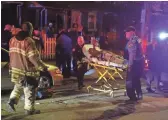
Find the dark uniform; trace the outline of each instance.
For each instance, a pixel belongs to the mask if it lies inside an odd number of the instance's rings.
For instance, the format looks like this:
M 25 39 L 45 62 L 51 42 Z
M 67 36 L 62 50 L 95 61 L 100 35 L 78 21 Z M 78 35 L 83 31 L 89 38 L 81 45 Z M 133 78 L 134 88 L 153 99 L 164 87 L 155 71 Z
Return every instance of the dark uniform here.
M 168 88 L 168 63 L 167 65 L 168 59 L 168 53 L 167 55 L 168 51 L 168 40 L 167 42 L 168 39 L 164 41 L 160 41 L 164 43 L 161 43 L 161 58 L 160 59 L 161 69 L 160 73 L 161 72 L 160 78 L 159 81 L 160 79 L 159 84 L 159 90 L 164 91 L 162 92 L 167 92 Z M 162 82 L 162 86 L 161 84 Z
M 127 48 L 129 55 L 129 64 L 128 62 L 129 69 L 127 75 L 126 85 L 127 93 L 128 97 L 132 100 L 136 100 L 137 99 L 136 96 L 135 91 L 136 91 L 138 99 L 141 99 L 142 98 L 142 94 L 140 78 L 141 78 L 143 71 L 143 67 L 144 61 L 142 52 L 142 48 L 140 43 L 141 43 L 139 38 L 138 37 L 134 35 L 135 36 L 132 36 L 127 44 Z
M 56 64 L 59 68 L 62 67 L 62 71 L 64 78 L 69 78 L 71 74 L 71 62 L 72 46 L 72 41 L 70 37 L 63 32 L 58 38 L 57 41 L 56 49 L 58 50 L 56 53 Z
M 78 43 L 77 42 L 78 37 L 82 35 L 82 32 L 74 31 L 70 31 L 68 34 L 69 38 L 70 37 L 72 41 L 72 49 L 76 47 L 74 46 Z M 72 53 L 73 59 L 72 61 L 74 73 L 75 72 L 77 71 L 77 60 L 75 58 L 75 53 L 74 52 Z
M 149 68 L 148 66 L 149 69 L 146 74 L 147 88 L 148 92 L 154 92 L 151 88 L 152 81 L 154 81 L 155 79 L 156 83 L 156 87 L 155 85 L 156 89 L 160 90 L 159 89 L 159 84 L 161 72 L 162 67 L 161 64 L 161 49 L 159 45 L 156 45 L 155 47 L 151 45 L 148 45 L 147 50 L 147 57 L 149 61 L 148 64 Z
M 87 71 L 87 67 L 88 65 L 86 61 L 84 60 L 85 56 L 82 50 L 82 49 L 84 45 L 82 46 L 76 45 L 74 53 L 74 57 L 77 61 L 77 73 L 78 85 L 79 90 L 80 89 L 85 86 L 83 84 L 84 75 Z

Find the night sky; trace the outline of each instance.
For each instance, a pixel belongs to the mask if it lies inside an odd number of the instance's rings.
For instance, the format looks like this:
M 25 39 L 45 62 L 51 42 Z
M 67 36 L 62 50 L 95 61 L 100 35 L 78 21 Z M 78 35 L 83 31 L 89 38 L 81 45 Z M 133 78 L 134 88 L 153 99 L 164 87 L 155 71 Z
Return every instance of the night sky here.
M 13 24 L 17 25 L 18 21 L 17 23 L 17 13 L 16 4 L 6 4 L 8 5 L 3 5 L 3 8 L 1 10 L 1 26 L 2 24 L 1 28 L 3 29 L 6 23 L 7 24 Z

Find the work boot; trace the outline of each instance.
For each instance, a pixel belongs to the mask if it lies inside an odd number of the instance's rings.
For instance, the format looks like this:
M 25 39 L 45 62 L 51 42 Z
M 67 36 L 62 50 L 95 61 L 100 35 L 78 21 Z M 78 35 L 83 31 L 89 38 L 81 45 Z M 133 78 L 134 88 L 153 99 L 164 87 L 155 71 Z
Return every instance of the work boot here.
M 155 93 L 155 91 L 150 88 L 146 88 L 146 89 L 148 92 L 149 93 Z
M 11 112 L 15 112 L 16 110 L 14 106 L 16 104 L 15 99 L 10 99 L 7 104 L 8 111 Z
M 137 98 L 135 98 L 133 99 L 125 100 L 125 103 L 128 104 L 133 104 L 137 103 Z
M 143 97 L 142 93 L 141 93 L 137 95 L 137 99 L 140 100 L 144 99 L 143 98 Z
M 40 110 L 30 110 L 32 111 L 29 110 L 25 110 L 25 115 L 31 115 L 36 114 L 40 114 Z

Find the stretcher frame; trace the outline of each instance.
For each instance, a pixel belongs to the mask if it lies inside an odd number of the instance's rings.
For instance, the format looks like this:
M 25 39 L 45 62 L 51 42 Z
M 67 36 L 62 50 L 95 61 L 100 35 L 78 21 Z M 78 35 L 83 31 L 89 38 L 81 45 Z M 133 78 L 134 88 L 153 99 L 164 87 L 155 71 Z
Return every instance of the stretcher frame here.
M 123 76 L 119 73 L 121 72 L 127 67 L 123 64 L 122 66 L 122 62 L 117 65 L 116 65 L 118 61 L 113 60 L 115 61 L 113 62 L 108 60 L 107 58 L 105 61 L 99 61 L 97 57 L 94 57 L 97 59 L 92 59 L 92 57 L 94 58 L 89 51 L 90 48 L 94 48 L 94 47 L 94 46 L 90 44 L 83 46 L 83 52 L 86 57 L 88 64 L 89 68 L 92 67 L 95 69 L 98 74 L 98 79 L 93 83 L 95 84 L 99 83 L 101 81 L 104 83 L 99 87 L 101 88 L 96 88 L 91 85 L 88 86 L 87 89 L 89 93 L 91 89 L 94 90 L 106 93 L 109 93 L 110 95 L 110 96 L 114 97 L 114 90 L 117 90 L 115 89 L 113 84 L 109 84 L 112 82 L 114 82 L 118 84 L 115 85 L 119 85 L 117 82 L 116 78 L 115 80 L 115 75 L 118 75 L 122 80 L 123 78 Z M 112 52 L 110 52 L 110 54 L 114 54 L 110 57 L 114 56 L 116 58 L 121 58 L 118 55 Z M 98 51 L 102 51 L 103 52 L 99 47 L 95 47 L 96 50 Z M 106 53 L 107 52 L 108 54 L 108 51 L 104 51 Z M 121 59 L 123 59 L 122 56 Z M 106 77 L 107 75 L 108 77 L 108 78 Z M 104 53 L 103 56 L 105 55 Z M 114 63 L 114 66 L 113 64 Z
M 105 93 L 109 93 L 111 97 L 114 97 L 114 91 L 118 89 L 119 88 L 114 88 L 112 84 L 109 83 L 109 80 L 111 80 L 111 81 L 116 83 L 116 85 L 120 85 L 117 82 L 117 80 L 115 78 L 116 73 L 122 80 L 123 78 L 123 76 L 119 73 L 123 71 L 121 68 L 114 67 L 102 65 L 95 63 L 91 62 L 87 63 L 89 64 L 89 66 L 94 68 L 97 72 L 99 77 L 98 78 L 95 83 L 97 84 L 98 82 L 103 81 L 104 84 L 99 87 L 101 88 L 96 88 L 91 85 L 90 84 L 87 88 L 88 92 L 90 92 L 90 89 L 97 91 L 99 91 Z M 106 78 L 107 74 L 109 78 Z

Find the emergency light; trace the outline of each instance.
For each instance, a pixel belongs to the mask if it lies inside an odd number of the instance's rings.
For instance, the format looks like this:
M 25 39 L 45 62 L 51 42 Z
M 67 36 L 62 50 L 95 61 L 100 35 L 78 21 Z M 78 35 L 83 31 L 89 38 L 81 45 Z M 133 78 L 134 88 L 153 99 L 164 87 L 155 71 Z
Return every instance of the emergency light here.
M 168 33 L 163 32 L 159 34 L 159 38 L 162 40 L 166 39 L 167 37 L 168 39 Z

